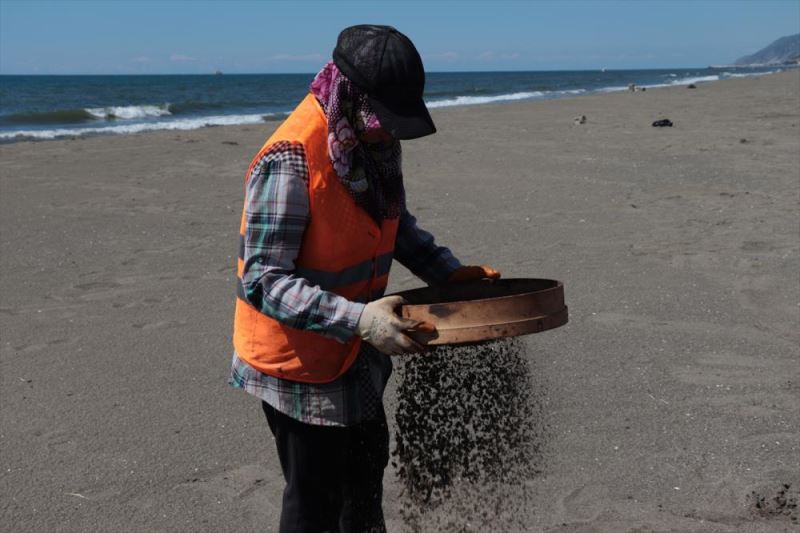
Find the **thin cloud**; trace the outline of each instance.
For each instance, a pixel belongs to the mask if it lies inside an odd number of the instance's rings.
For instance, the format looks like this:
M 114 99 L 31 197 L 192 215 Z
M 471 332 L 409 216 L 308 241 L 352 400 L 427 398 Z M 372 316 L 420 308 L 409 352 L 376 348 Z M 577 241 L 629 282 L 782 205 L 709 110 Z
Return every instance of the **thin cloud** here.
M 492 51 L 486 51 L 476 56 L 476 59 L 482 61 L 508 60 L 512 60 L 519 59 L 521 55 L 517 52 L 496 53 Z
M 432 60 L 453 61 L 459 59 L 459 54 L 455 52 L 451 51 L 441 53 L 433 54 L 425 54 L 425 60 Z
M 179 54 L 173 54 L 170 56 L 170 60 L 174 62 L 190 62 L 197 61 L 197 59 L 193 57 L 185 55 Z
M 309 61 L 321 61 L 325 59 L 323 55 L 318 53 L 304 54 L 294 54 L 281 53 L 272 55 L 269 59 L 273 61 L 294 61 L 298 62 Z
M 132 60 L 131 61 L 135 63 L 147 63 L 151 61 L 150 57 L 144 56 L 138 56 L 130 59 Z

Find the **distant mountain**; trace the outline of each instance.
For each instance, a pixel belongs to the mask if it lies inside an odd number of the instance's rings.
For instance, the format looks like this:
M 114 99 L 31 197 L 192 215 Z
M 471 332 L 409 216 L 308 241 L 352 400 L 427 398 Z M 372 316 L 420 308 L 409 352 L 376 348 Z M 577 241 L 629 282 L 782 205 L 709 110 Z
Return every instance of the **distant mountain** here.
M 738 65 L 767 64 L 777 64 L 789 62 L 797 62 L 800 58 L 800 34 L 793 35 L 780 38 L 761 50 L 753 54 L 738 59 L 734 64 Z

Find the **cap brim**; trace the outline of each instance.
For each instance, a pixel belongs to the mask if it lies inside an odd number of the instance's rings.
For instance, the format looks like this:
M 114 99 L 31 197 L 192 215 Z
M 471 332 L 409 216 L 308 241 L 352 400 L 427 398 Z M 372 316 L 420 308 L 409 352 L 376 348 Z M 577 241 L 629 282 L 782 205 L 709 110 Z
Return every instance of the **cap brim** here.
M 370 96 L 369 101 L 380 122 L 382 128 L 391 134 L 394 138 L 403 140 L 419 138 L 436 132 L 436 128 L 422 98 L 414 101 L 398 102 L 391 103 L 383 102 L 374 97 Z

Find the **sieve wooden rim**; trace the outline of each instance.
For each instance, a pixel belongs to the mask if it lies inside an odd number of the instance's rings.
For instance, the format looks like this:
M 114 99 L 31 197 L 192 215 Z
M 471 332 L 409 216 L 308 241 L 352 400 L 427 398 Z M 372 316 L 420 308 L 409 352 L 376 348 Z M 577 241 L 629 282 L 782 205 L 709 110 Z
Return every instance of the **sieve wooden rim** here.
M 568 310 L 564 302 L 563 283 L 557 280 L 534 278 L 514 278 L 497 280 L 483 280 L 416 289 L 397 293 L 409 303 L 401 306 L 400 314 L 405 318 L 431 323 L 437 328 L 435 333 L 409 331 L 408 335 L 424 345 L 465 344 L 504 337 L 509 337 L 536 333 L 559 327 L 568 322 Z

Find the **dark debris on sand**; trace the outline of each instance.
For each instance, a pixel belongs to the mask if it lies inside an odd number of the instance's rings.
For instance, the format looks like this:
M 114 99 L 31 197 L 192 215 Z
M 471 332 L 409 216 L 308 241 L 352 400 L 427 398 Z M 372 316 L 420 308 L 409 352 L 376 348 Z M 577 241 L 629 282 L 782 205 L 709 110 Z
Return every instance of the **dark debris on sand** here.
M 763 518 L 784 518 L 795 524 L 800 525 L 800 515 L 798 507 L 798 503 L 800 500 L 800 491 L 797 487 L 793 487 L 791 483 L 782 483 L 776 488 L 757 490 L 752 491 L 749 495 L 751 510 L 754 514 Z

